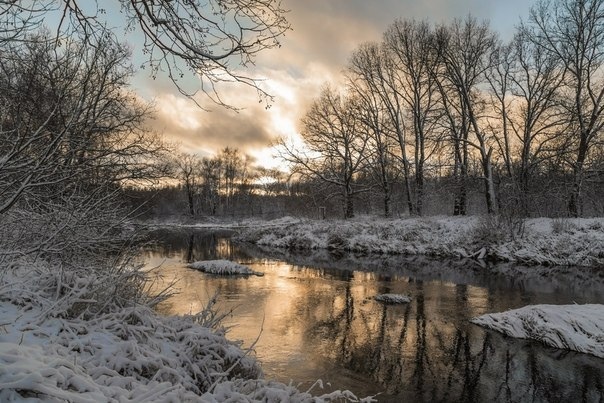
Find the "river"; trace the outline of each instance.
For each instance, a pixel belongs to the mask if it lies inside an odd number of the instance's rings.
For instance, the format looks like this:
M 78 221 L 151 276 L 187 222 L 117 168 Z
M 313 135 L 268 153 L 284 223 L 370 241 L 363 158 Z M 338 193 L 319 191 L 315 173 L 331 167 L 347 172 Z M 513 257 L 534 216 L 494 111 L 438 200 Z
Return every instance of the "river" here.
M 163 314 L 185 314 L 198 312 L 216 292 L 219 297 L 218 307 L 223 312 L 231 312 L 222 323 L 230 327 L 228 337 L 253 347 L 267 378 L 297 385 L 301 391 L 313 387 L 313 393 L 318 394 L 347 388 L 359 396 L 375 395 L 379 402 L 421 401 L 432 402 L 469 401 L 594 402 L 604 400 L 604 360 L 587 355 L 545 347 L 533 341 L 512 339 L 469 323 L 469 318 L 485 313 L 516 308 L 530 304 L 604 303 L 604 274 L 602 270 L 579 268 L 527 268 L 510 265 L 489 266 L 468 260 L 436 260 L 424 258 L 336 255 L 324 251 L 295 254 L 233 242 L 229 232 L 174 229 L 151 232 L 156 244 L 142 253 L 148 268 L 156 267 L 161 276 L 156 288 L 176 281 L 175 289 L 179 292 L 158 308 Z M 186 267 L 187 261 L 227 259 L 249 266 L 265 276 L 225 277 L 206 274 Z M 408 305 L 386 305 L 376 302 L 372 297 L 382 293 L 408 294 L 413 300 Z M 323 384 L 323 390 L 315 383 L 319 378 Z

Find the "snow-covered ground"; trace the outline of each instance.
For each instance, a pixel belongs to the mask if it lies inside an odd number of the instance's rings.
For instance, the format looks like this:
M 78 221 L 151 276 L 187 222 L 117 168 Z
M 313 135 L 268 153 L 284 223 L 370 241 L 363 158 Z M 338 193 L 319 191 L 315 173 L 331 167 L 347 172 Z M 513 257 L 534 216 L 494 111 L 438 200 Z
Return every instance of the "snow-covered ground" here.
M 207 273 L 219 275 L 252 275 L 263 276 L 263 273 L 254 271 L 248 267 L 228 260 L 208 260 L 204 261 L 199 261 L 191 263 L 187 265 L 190 268 L 202 271 Z
M 471 322 L 500 332 L 512 337 L 537 340 L 551 347 L 576 351 L 604 358 L 604 305 L 598 304 L 587 304 L 583 305 L 534 305 L 499 313 L 486 314 L 472 319 Z
M 321 249 L 348 251 L 359 253 L 374 253 L 469 258 L 522 263 L 526 265 L 604 266 L 604 218 L 568 219 L 554 219 L 542 218 L 511 222 L 499 217 L 439 217 L 395 219 L 382 219 L 374 217 L 362 217 L 351 220 L 297 220 L 289 218 L 279 221 L 238 223 L 239 234 L 237 239 L 261 245 L 294 250 Z
M 166 317 L 157 315 L 140 295 L 128 294 L 141 288 L 132 283 L 141 280 L 136 271 L 103 271 L 64 269 L 16 264 L 0 270 L 0 401 L 101 402 L 222 402 L 227 401 L 274 402 L 373 401 L 369 398 L 361 399 L 346 391 L 337 391 L 321 396 L 314 396 L 320 389 L 304 392 L 290 385 L 264 380 L 259 366 L 250 349 L 244 349 L 240 343 L 227 340 L 224 329 L 213 319 L 217 316 L 207 309 L 195 315 Z

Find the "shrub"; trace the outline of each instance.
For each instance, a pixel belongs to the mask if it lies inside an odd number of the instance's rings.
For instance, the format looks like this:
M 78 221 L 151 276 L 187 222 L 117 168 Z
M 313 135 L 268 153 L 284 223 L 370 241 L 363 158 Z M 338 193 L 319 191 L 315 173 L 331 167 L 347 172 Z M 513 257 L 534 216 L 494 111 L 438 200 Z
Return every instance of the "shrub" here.
M 345 250 L 349 249 L 349 244 L 348 240 L 341 235 L 339 234 L 334 233 L 330 233 L 328 236 L 327 243 L 327 249 L 330 250 Z
M 576 226 L 572 221 L 567 218 L 554 218 L 551 222 L 552 232 L 556 234 L 569 233 L 573 233 L 576 228 Z

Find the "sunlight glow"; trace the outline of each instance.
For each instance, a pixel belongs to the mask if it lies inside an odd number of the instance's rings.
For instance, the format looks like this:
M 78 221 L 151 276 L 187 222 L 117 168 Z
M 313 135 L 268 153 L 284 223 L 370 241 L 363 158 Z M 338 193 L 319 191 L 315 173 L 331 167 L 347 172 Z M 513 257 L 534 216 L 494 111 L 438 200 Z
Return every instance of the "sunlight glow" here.
M 177 97 L 171 94 L 164 94 L 156 99 L 159 112 L 171 118 L 179 126 L 183 128 L 183 129 L 192 130 L 198 129 L 201 125 L 197 118 L 199 112 L 199 108 L 187 99 L 182 97 Z

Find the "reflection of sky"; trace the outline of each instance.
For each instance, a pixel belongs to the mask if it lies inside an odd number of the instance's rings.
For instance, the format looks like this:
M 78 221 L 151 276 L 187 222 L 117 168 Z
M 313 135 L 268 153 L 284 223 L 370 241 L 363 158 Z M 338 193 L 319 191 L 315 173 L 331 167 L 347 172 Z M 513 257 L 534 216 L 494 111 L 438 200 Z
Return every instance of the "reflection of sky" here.
M 163 306 L 163 311 L 176 314 L 195 312 L 217 291 L 220 296 L 219 308 L 224 312 L 235 310 L 223 323 L 231 327 L 229 338 L 243 340 L 247 347 L 260 337 L 254 348 L 268 378 L 302 383 L 302 390 L 319 378 L 331 383 L 333 388 L 348 388 L 363 395 L 385 391 L 380 401 L 398 401 L 405 396 L 411 401 L 452 400 L 504 400 L 503 392 L 509 387 L 513 402 L 521 400 L 525 394 L 535 393 L 543 400 L 572 400 L 578 383 L 586 383 L 586 390 L 596 393 L 593 381 L 604 375 L 604 361 L 581 355 L 563 354 L 530 342 L 512 340 L 469 324 L 467 319 L 486 312 L 500 311 L 533 303 L 567 303 L 578 296 L 561 292 L 527 292 L 513 286 L 489 287 L 439 280 L 436 266 L 423 266 L 424 271 L 435 273 L 433 280 L 421 280 L 403 275 L 386 277 L 375 273 L 297 266 L 264 257 L 233 246 L 224 238 L 201 236 L 196 239 L 193 255 L 236 260 L 264 273 L 262 277 L 226 277 L 212 276 L 185 268 L 187 237 L 182 236 L 183 245 L 167 248 L 172 256 L 160 270 L 165 281 L 178 280 L 179 292 Z M 384 306 L 371 299 L 379 293 L 400 293 L 412 296 L 411 304 Z M 549 380 L 559 385 L 553 389 L 547 387 Z M 505 374 L 506 368 L 514 368 L 514 374 Z M 212 253 L 208 244 L 214 245 L 216 253 Z

